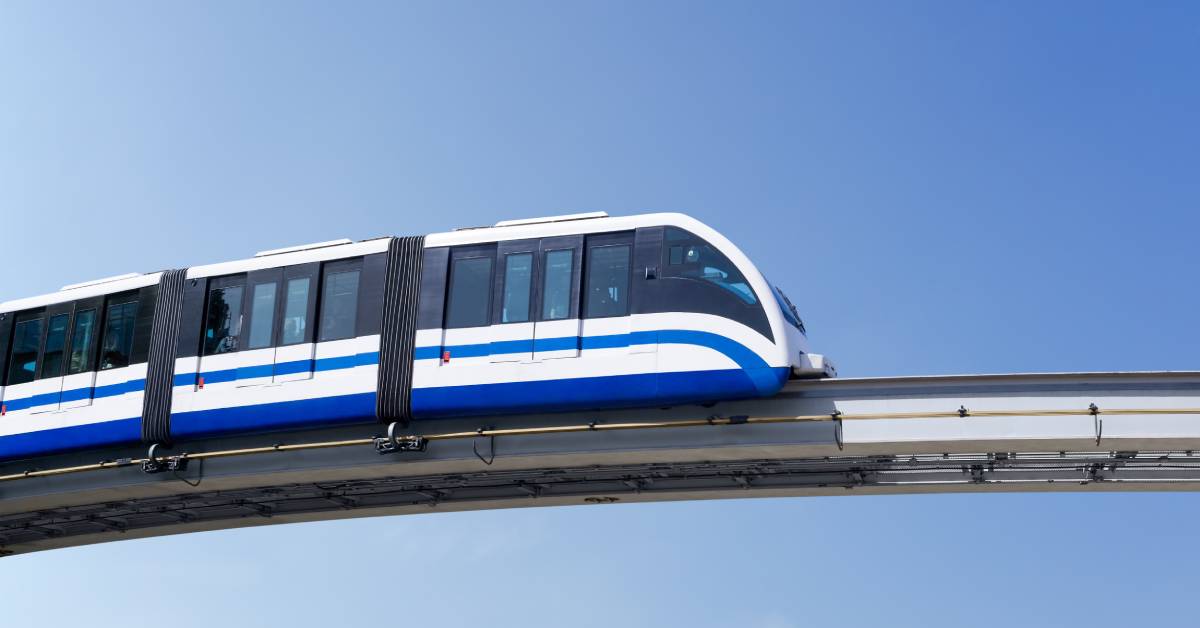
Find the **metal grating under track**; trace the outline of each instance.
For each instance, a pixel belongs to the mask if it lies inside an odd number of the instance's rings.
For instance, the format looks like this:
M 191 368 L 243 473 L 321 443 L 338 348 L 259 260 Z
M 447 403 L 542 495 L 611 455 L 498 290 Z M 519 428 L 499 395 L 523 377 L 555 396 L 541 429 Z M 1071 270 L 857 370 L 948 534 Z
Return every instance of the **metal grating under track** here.
M 938 486 L 945 490 L 1005 490 L 1020 485 L 1045 484 L 1068 490 L 1086 486 L 1114 488 L 1121 484 L 1160 485 L 1200 484 L 1200 457 L 1188 452 L 1093 452 L 1089 453 L 883 456 L 564 468 L 528 471 L 489 471 L 436 476 L 376 478 L 330 484 L 304 483 L 105 502 L 0 516 L 0 553 L 35 550 L 44 543 L 61 546 L 66 538 L 93 535 L 111 535 L 163 527 L 348 511 L 370 516 L 371 510 L 412 506 L 434 507 L 487 501 L 488 507 L 534 505 L 531 500 L 551 500 L 558 504 L 610 503 L 644 494 L 682 497 L 704 493 L 714 497 L 763 496 L 795 491 L 826 492 L 864 488 L 880 492 L 917 492 L 923 487 Z

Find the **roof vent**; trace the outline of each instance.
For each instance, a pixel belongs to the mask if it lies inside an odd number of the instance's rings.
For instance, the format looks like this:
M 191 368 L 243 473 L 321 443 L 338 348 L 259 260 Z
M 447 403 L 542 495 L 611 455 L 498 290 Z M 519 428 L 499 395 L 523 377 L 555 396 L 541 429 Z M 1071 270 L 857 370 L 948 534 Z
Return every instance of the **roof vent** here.
M 608 218 L 608 213 L 601 211 L 596 212 L 589 212 L 547 217 L 499 221 L 494 227 L 504 227 L 559 222 L 603 218 Z
M 64 286 L 59 290 L 65 291 L 113 282 L 139 277 L 141 273 L 129 273 L 95 280 L 93 280 Z
M 344 238 L 340 239 L 316 243 L 293 246 L 257 252 L 254 257 L 261 257 L 301 251 L 344 245 L 354 243 L 349 239 Z

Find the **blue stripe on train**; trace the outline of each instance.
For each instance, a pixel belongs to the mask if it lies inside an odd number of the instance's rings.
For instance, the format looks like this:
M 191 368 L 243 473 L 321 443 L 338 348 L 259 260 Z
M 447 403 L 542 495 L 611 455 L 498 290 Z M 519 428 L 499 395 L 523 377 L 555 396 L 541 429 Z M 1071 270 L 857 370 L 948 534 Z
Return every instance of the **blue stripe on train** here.
M 763 359 L 744 345 L 719 334 L 690 330 L 660 330 L 582 337 L 577 336 L 531 340 L 515 340 L 463 345 L 416 347 L 415 360 L 439 359 L 444 351 L 450 352 L 452 358 L 477 357 L 539 351 L 606 349 L 648 344 L 686 344 L 706 347 L 722 353 L 752 375 L 759 390 L 764 394 L 774 385 L 770 375 L 753 375 L 768 367 Z M 379 352 L 367 352 L 348 356 L 293 361 L 271 365 L 254 365 L 199 373 L 207 384 L 213 384 L 313 371 L 320 372 L 378 364 Z M 4 401 L 8 411 L 18 411 L 37 406 L 88 399 L 100 399 L 144 390 L 145 379 L 137 379 L 117 384 L 49 393 Z M 194 386 L 197 382 L 197 373 L 175 374 L 173 386 Z
M 571 337 L 529 340 L 514 340 L 462 345 L 416 347 L 415 360 L 441 359 L 443 352 L 449 352 L 451 359 L 505 354 L 576 349 L 607 349 L 652 344 L 682 344 L 706 347 L 718 351 L 733 361 L 750 376 L 760 394 L 772 394 L 778 389 L 771 369 L 762 357 L 741 343 L 716 333 L 692 330 L 654 330 L 596 336 Z

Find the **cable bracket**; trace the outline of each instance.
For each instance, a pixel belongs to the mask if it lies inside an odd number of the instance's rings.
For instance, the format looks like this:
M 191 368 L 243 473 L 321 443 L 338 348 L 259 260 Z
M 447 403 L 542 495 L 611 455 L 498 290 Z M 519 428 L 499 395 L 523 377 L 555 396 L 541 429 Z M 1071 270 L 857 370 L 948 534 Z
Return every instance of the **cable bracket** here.
M 391 422 L 388 427 L 387 437 L 375 437 L 373 443 L 378 454 L 383 455 L 401 452 L 423 452 L 427 450 L 428 438 L 416 435 L 397 435 L 398 422 Z
M 156 456 L 160 443 L 154 443 L 149 448 L 146 459 L 142 463 L 142 472 L 149 474 L 155 474 L 169 471 L 174 472 L 185 471 L 188 466 L 188 458 L 186 453 L 173 456 L 162 457 Z

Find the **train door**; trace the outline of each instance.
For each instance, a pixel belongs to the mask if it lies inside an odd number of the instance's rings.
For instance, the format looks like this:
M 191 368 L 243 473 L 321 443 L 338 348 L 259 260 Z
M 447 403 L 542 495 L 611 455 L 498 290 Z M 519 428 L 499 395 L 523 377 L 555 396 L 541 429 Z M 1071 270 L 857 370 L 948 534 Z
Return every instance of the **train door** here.
M 199 378 L 197 382 L 199 387 L 237 381 L 241 364 L 239 353 L 246 295 L 246 275 L 238 275 L 209 279 L 198 368 Z
M 235 354 L 237 387 L 260 386 L 272 382 L 276 357 L 275 336 L 276 306 L 280 299 L 282 268 L 261 269 L 247 274 L 242 309 L 243 323 L 238 341 L 241 350 Z
M 535 326 L 534 317 L 534 287 L 537 274 L 538 240 L 525 240 L 498 243 L 496 260 L 498 265 L 493 287 L 494 299 L 489 353 L 492 362 L 528 362 L 533 358 Z
M 496 245 L 456 247 L 451 250 L 447 300 L 442 342 L 442 362 L 444 366 L 456 366 L 475 363 L 479 358 L 491 358 L 493 273 L 497 249 Z
M 615 348 L 627 346 L 630 340 L 631 288 L 631 267 L 633 251 L 633 233 L 616 233 L 591 235 L 587 236 L 584 269 L 582 302 L 583 316 L 583 336 L 587 345 L 599 348 Z
M 94 298 L 75 303 L 71 326 L 65 368 L 65 374 L 62 379 L 60 403 L 59 407 L 64 410 L 92 405 L 96 376 L 95 358 L 99 332 L 102 298 Z
M 45 313 L 45 330 L 42 337 L 37 379 L 30 385 L 31 413 L 55 412 L 59 409 L 62 386 L 63 362 L 66 339 L 69 328 L 72 304 L 58 304 L 48 307 Z
M 16 313 L 12 337 L 5 393 L 6 393 L 5 408 L 8 414 L 24 410 L 38 410 L 38 402 L 35 396 L 36 380 L 39 364 L 39 349 L 44 336 L 45 316 L 43 311 Z
M 534 331 L 534 360 L 543 360 L 578 357 L 580 353 L 581 333 L 580 298 L 580 280 L 582 265 L 583 236 L 564 236 L 542 239 L 540 243 L 540 299 Z
M 317 280 L 320 267 L 319 262 L 283 268 L 282 289 L 277 307 L 279 324 L 277 346 L 274 356 L 273 381 L 278 383 L 307 380 L 313 378 L 315 347 L 314 322 L 316 311 Z

